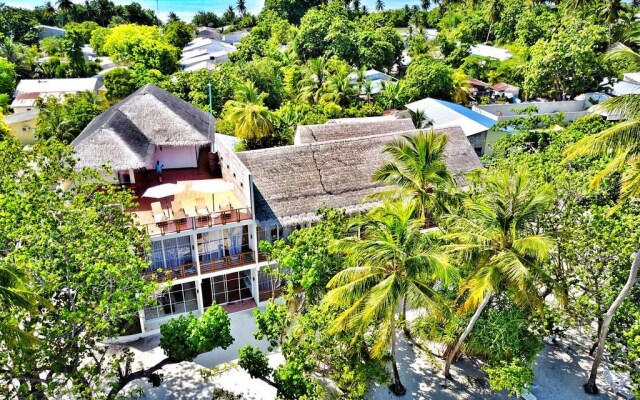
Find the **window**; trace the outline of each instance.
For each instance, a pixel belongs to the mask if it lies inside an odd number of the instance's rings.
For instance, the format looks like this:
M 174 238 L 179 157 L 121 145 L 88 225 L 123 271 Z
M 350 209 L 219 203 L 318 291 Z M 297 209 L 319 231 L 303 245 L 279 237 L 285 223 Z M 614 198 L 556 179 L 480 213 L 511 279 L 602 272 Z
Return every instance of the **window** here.
M 198 310 L 196 286 L 195 282 L 189 282 L 187 283 L 174 285 L 169 290 L 156 294 L 155 299 L 155 304 L 144 309 L 145 319 L 150 320 L 160 318 L 171 315 L 179 314 Z
M 189 236 L 180 237 L 164 240 L 164 246 L 166 265 L 167 268 L 176 267 L 193 263 Z
M 203 304 L 205 309 L 209 307 L 213 304 L 225 304 L 252 299 L 251 286 L 252 288 L 251 275 L 249 270 L 236 272 L 202 280 L 202 286 Z

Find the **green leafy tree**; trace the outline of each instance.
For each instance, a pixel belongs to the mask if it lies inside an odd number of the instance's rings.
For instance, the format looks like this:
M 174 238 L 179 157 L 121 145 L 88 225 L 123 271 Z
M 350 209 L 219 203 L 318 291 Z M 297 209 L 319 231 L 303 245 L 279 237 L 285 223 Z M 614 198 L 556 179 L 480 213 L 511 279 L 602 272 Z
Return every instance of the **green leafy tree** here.
M 126 323 L 135 319 L 156 288 L 155 284 L 144 279 L 142 272 L 148 265 L 147 260 L 137 251 L 149 248 L 148 237 L 136 227 L 131 214 L 126 211 L 134 206 L 132 194 L 102 180 L 98 171 L 75 171 L 72 150 L 54 141 L 38 142 L 26 152 L 16 140 L 0 140 L 3 163 L 0 172 L 0 184 L 2 188 L 0 230 L 4 245 L 2 259 L 10 261 L 16 269 L 30 277 L 26 284 L 29 290 L 53 304 L 50 309 L 42 308 L 36 313 L 21 312 L 15 309 L 1 308 L 2 321 L 19 320 L 23 330 L 33 333 L 40 341 L 32 346 L 2 347 L 0 354 L 0 395 L 7 398 L 45 396 L 49 398 L 71 397 L 89 397 L 104 395 L 104 385 L 111 375 L 109 348 L 102 343 L 123 334 Z M 60 182 L 75 182 L 65 190 L 60 189 Z
M 382 89 L 377 98 L 377 103 L 381 105 L 385 110 L 392 109 L 398 109 L 405 105 L 409 97 L 409 90 L 405 82 L 403 80 L 395 82 L 384 81 Z
M 169 44 L 179 49 L 183 48 L 192 40 L 194 35 L 193 28 L 189 25 L 182 21 L 178 20 L 169 23 L 165 26 L 164 31 L 164 35 Z
M 145 26 L 141 26 L 130 24 L 126 24 L 112 28 L 105 41 L 102 49 L 116 62 L 130 63 L 134 68 L 149 69 L 154 69 L 159 71 L 164 74 L 168 74 L 173 72 L 177 69 L 178 53 L 178 49 L 170 44 L 165 36 L 161 36 L 157 27 Z
M 445 256 L 432 248 L 425 249 L 420 244 L 422 221 L 412 219 L 415 209 L 413 204 L 386 202 L 381 206 L 371 211 L 364 217 L 355 221 L 354 225 L 363 228 L 362 238 L 350 237 L 341 240 L 334 245 L 333 249 L 344 254 L 352 267 L 340 271 L 330 280 L 327 288 L 331 289 L 323 300 L 324 307 L 335 307 L 342 310 L 335 320 L 331 332 L 350 330 L 361 333 L 375 327 L 376 333 L 372 346 L 372 356 L 381 357 L 389 351 L 393 370 L 393 383 L 391 387 L 395 394 L 402 395 L 407 391 L 400 381 L 396 360 L 396 329 L 397 323 L 396 310 L 402 305 L 400 320 L 404 323 L 407 300 L 428 308 L 436 307 L 441 298 L 432 286 L 434 276 L 446 285 L 456 280 L 457 271 L 449 265 Z
M 133 359 L 130 352 L 125 352 L 123 356 L 115 358 L 117 375 L 117 380 L 111 385 L 111 389 L 106 397 L 107 400 L 116 399 L 119 392 L 129 383 L 135 380 L 145 378 L 153 379 L 156 372 L 166 365 L 186 361 L 193 361 L 199 354 L 212 351 L 217 348 L 226 349 L 235 341 L 230 332 L 231 319 L 220 305 L 215 304 L 208 308 L 198 319 L 191 313 L 186 316 L 182 315 L 160 326 L 160 346 L 168 357 L 153 366 L 143 370 L 132 372 Z
M 513 297 L 517 304 L 541 307 L 542 303 L 536 282 L 544 272 L 540 264 L 547 259 L 553 245 L 551 238 L 545 233 L 536 233 L 533 227 L 538 218 L 549 210 L 553 200 L 552 189 L 548 186 L 540 186 L 522 172 L 512 175 L 503 171 L 483 176 L 480 191 L 474 191 L 466 200 L 461 212 L 445 219 L 446 238 L 454 243 L 449 246 L 450 253 L 459 257 L 473 267 L 473 271 L 464 281 L 460 289 L 461 294 L 465 296 L 461 311 L 476 309 L 468 324 L 447 356 L 443 375 L 450 380 L 450 364 L 493 296 L 506 291 Z
M 451 99 L 452 93 L 454 88 L 452 76 L 453 70 L 443 62 L 435 59 L 429 56 L 422 56 L 412 61 L 407 70 L 406 77 L 406 83 L 413 90 L 412 99 L 420 99 L 430 97 L 447 100 Z
M 90 45 L 98 55 L 105 55 L 107 54 L 104 48 L 107 38 L 111 32 L 111 28 L 100 27 L 93 30 L 89 41 Z
M 15 88 L 16 80 L 16 75 L 15 66 L 5 58 L 0 58 L 0 93 L 13 94 Z
M 531 59 L 524 67 L 524 91 L 528 97 L 540 96 L 558 100 L 564 100 L 579 94 L 595 90 L 603 79 L 611 74 L 606 63 L 602 61 L 602 56 L 607 46 L 607 30 L 600 26 L 580 20 L 566 18 L 556 33 L 548 40 L 540 40 L 530 48 Z
M 112 103 L 118 102 L 133 93 L 141 86 L 136 73 L 130 69 L 126 68 L 115 68 L 104 74 L 104 83 L 107 90 L 106 94 L 106 98 Z
M 40 110 L 36 122 L 36 136 L 40 139 L 46 140 L 52 138 L 64 142 L 69 143 L 75 139 L 90 122 L 94 118 L 109 108 L 103 98 L 92 92 L 87 91 L 76 94 L 66 95 L 63 101 L 53 98 L 49 98 L 44 101 L 40 100 L 38 107 Z

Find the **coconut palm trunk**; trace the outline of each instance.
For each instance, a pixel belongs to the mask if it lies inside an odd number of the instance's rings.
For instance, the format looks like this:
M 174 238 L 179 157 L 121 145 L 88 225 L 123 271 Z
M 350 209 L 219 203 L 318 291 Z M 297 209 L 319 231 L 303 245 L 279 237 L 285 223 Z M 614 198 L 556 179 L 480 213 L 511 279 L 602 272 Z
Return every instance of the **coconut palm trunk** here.
M 637 280 L 638 268 L 640 264 L 640 250 L 636 254 L 630 270 L 628 279 L 625 285 L 607 312 L 604 318 L 601 330 L 599 334 L 598 342 L 598 346 L 588 381 L 584 386 L 584 390 L 588 393 L 593 394 L 598 394 L 598 389 L 596 383 L 597 374 L 599 366 L 602 361 L 604 350 L 606 340 L 610 324 L 617 310 L 624 300 L 628 295 L 635 284 Z
M 406 389 L 402 384 L 400 378 L 396 360 L 396 340 L 395 317 L 395 313 L 392 314 L 390 326 L 391 332 L 391 346 L 392 366 L 394 379 L 394 383 L 392 387 L 392 391 L 397 395 L 401 396 L 406 393 Z
M 491 298 L 491 294 L 487 294 L 480 305 L 479 305 L 470 321 L 465 329 L 458 339 L 452 351 L 448 355 L 446 359 L 444 371 L 444 375 L 446 379 L 452 379 L 450 372 L 450 367 L 453 359 L 460 349 L 460 348 L 472 330 L 484 309 L 488 304 Z
M 406 313 L 407 309 L 407 300 L 408 295 L 406 293 L 403 297 L 402 304 L 401 318 L 400 319 L 402 325 L 403 331 L 406 337 L 409 338 L 411 337 L 411 334 L 407 319 Z

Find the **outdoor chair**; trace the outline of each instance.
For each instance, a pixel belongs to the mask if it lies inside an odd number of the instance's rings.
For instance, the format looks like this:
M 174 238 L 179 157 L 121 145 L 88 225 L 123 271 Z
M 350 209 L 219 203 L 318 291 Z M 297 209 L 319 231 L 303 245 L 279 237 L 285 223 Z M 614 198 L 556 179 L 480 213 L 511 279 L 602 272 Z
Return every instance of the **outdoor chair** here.
M 186 224 L 187 221 L 186 214 L 182 205 L 180 201 L 173 201 L 172 204 L 172 210 L 174 218 L 178 224 Z
M 196 213 L 198 216 L 198 220 L 201 222 L 210 222 L 210 213 L 207 207 L 203 198 L 196 198 L 195 201 L 195 209 Z
M 160 202 L 155 202 L 151 203 L 151 208 L 154 221 L 156 224 L 156 226 L 162 229 L 163 228 L 167 225 L 167 217 L 162 207 Z

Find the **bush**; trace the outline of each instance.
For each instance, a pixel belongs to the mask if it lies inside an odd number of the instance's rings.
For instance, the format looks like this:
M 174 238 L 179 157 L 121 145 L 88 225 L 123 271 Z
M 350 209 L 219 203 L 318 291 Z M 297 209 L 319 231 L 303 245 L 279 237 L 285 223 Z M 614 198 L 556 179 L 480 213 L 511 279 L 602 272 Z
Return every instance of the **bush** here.
M 482 367 L 489 377 L 489 383 L 492 390 L 496 392 L 504 390 L 508 390 L 510 396 L 520 397 L 525 390 L 529 390 L 534 379 L 533 362 L 525 362 L 516 358 L 509 362 L 501 361 L 498 365 Z
M 269 365 L 267 356 L 257 347 L 254 347 L 250 345 L 246 345 L 238 350 L 239 362 L 239 366 L 245 370 L 253 379 L 264 379 L 269 377 L 273 371 Z
M 230 332 L 230 319 L 222 307 L 218 305 L 213 305 L 198 319 L 192 314 L 175 318 L 160 327 L 160 345 L 169 359 L 176 362 L 185 361 L 191 361 L 200 354 L 218 347 L 225 349 L 231 345 L 234 340 Z
M 447 100 L 451 99 L 452 94 L 454 89 L 452 76 L 453 72 L 452 68 L 447 65 L 443 62 L 432 57 L 423 55 L 412 61 L 407 70 L 406 77 L 407 86 L 414 91 L 413 96 L 414 99 L 420 99 L 430 97 Z

